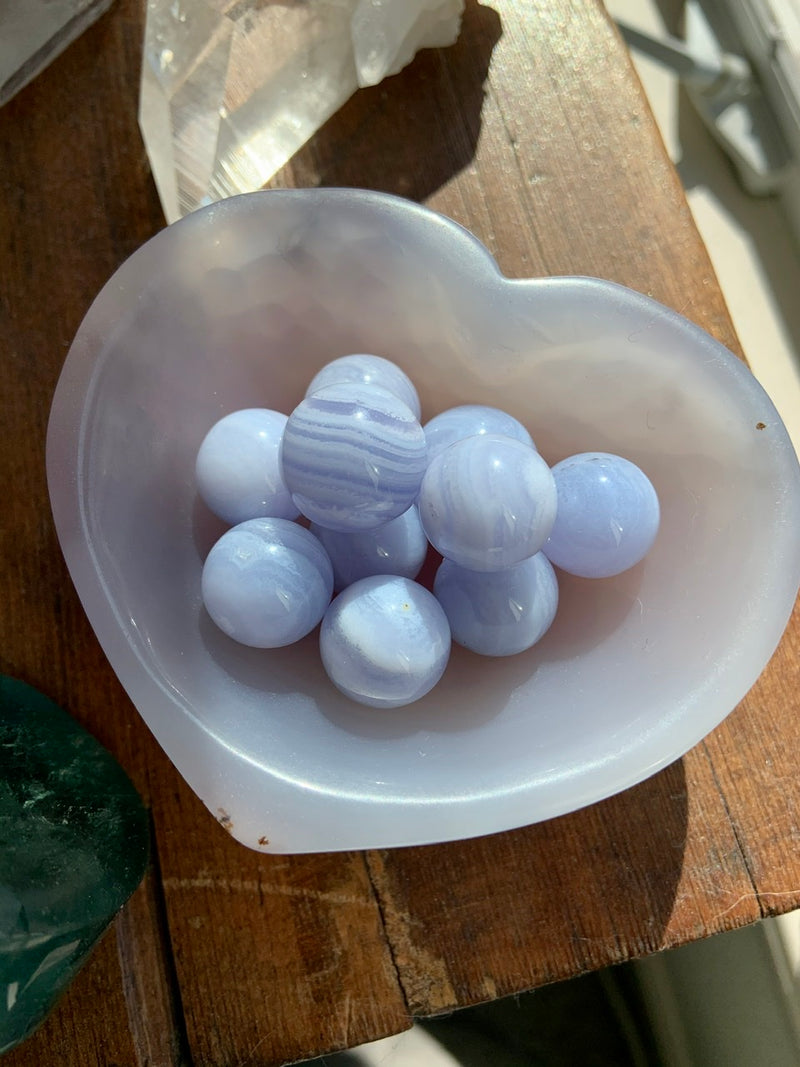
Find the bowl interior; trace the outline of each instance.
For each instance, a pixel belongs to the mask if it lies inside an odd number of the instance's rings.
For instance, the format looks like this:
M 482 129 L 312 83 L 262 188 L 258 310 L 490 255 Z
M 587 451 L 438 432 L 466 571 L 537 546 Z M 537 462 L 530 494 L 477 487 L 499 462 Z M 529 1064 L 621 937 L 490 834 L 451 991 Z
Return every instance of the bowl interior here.
M 785 626 L 800 579 L 797 463 L 778 415 L 749 372 L 713 340 L 675 314 L 626 289 L 589 279 L 508 281 L 473 237 L 423 208 L 376 195 L 333 190 L 255 194 L 224 202 L 170 227 L 136 254 L 101 293 L 74 343 L 54 405 L 48 463 L 58 533 L 88 614 L 123 683 L 156 736 L 212 810 L 240 806 L 236 821 L 249 826 L 253 809 L 273 811 L 279 848 L 336 848 L 442 839 L 511 826 L 567 811 L 631 784 L 680 755 L 727 715 L 763 669 Z M 237 646 L 214 627 L 202 608 L 198 587 L 205 554 L 224 528 L 198 500 L 193 481 L 194 458 L 205 432 L 222 414 L 257 405 L 290 411 L 324 362 L 348 352 L 374 352 L 397 362 L 412 376 L 422 399 L 424 420 L 454 404 L 479 402 L 502 407 L 525 423 L 548 463 L 580 450 L 616 451 L 640 465 L 656 487 L 662 506 L 662 529 L 647 560 L 618 578 L 592 582 L 559 574 L 561 603 L 555 624 L 540 645 L 512 659 L 485 659 L 455 647 L 445 678 L 425 699 L 407 708 L 379 712 L 359 707 L 333 690 L 319 661 L 316 632 L 287 650 L 256 651 Z M 341 831 L 301 828 L 329 798 L 372 811 L 370 829 Z M 247 787 L 237 785 L 236 761 L 247 765 Z

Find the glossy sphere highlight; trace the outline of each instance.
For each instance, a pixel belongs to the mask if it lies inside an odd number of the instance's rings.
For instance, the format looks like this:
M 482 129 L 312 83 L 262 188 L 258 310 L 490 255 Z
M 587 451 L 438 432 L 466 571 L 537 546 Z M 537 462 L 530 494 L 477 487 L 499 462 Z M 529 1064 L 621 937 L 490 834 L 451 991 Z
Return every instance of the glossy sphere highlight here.
M 340 590 L 365 577 L 381 574 L 387 574 L 415 578 L 425 561 L 428 543 L 420 522 L 417 508 L 413 506 L 402 515 L 373 531 L 355 532 L 333 531 L 312 523 L 311 531 L 320 541 L 331 559 L 334 575 L 334 588 Z
M 323 388 L 337 384 L 369 385 L 384 389 L 396 396 L 410 408 L 418 420 L 420 418 L 421 407 L 417 391 L 411 380 L 400 367 L 391 361 L 379 356 L 364 354 L 354 354 L 341 357 L 332 361 L 322 368 L 312 380 L 305 395 L 309 396 Z
M 552 468 L 558 495 L 558 514 L 549 538 L 543 549 L 553 564 L 570 573 L 587 578 L 611 577 L 637 564 L 651 548 L 659 528 L 660 514 L 658 497 L 649 479 L 636 465 L 621 457 L 604 453 L 583 453 L 565 459 Z
M 430 592 L 410 579 L 396 576 L 373 576 L 354 583 L 336 597 L 325 614 L 320 634 L 320 648 L 323 664 L 333 684 L 344 694 L 359 703 L 378 708 L 393 708 L 412 703 L 426 694 L 440 680 L 448 661 L 451 644 L 449 627 L 444 611 Z
M 462 405 L 442 412 L 429 421 L 424 427 L 428 452 L 428 461 L 455 442 L 470 436 L 494 434 L 510 437 L 534 448 L 534 443 L 529 432 L 518 420 L 500 409 L 483 405 Z
M 198 492 L 209 508 L 223 520 L 233 525 L 258 517 L 296 518 L 299 513 L 283 480 L 279 456 L 281 438 L 288 416 L 277 411 L 253 408 L 236 411 L 220 419 L 207 433 L 198 452 L 196 463 L 196 480 Z
M 419 500 L 420 518 L 429 540 L 443 556 L 471 569 L 482 571 L 499 571 L 531 556 L 540 549 L 550 532 L 556 513 L 556 491 L 553 477 L 546 463 L 532 447 L 515 440 L 497 435 L 482 435 L 458 441 L 433 458 L 423 480 Z
M 511 568 L 494 573 L 469 570 L 445 559 L 437 571 L 434 583 L 434 594 L 442 605 L 450 625 L 453 641 L 481 655 L 500 657 L 517 654 L 531 647 L 541 639 L 552 624 L 558 605 L 558 584 L 553 568 L 544 553 L 540 552 Z
M 315 537 L 302 527 L 284 519 L 254 519 L 241 524 L 226 532 L 210 551 L 202 572 L 202 595 L 206 608 L 214 622 L 229 636 L 242 644 L 263 648 L 282 647 L 301 639 L 319 623 L 329 603 L 333 587 L 332 567 L 324 550 Z
M 305 398 L 290 415 L 284 432 L 281 450 L 283 477 L 302 513 L 318 525 L 337 530 L 362 530 L 375 528 L 404 513 L 416 499 L 427 461 L 424 431 L 408 406 L 387 391 L 371 386 L 345 384 L 329 386 Z

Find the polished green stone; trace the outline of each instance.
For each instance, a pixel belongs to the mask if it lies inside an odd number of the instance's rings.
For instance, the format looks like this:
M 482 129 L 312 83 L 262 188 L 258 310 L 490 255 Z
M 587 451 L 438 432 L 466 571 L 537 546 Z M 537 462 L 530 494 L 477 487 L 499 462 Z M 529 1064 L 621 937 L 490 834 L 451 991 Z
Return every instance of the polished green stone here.
M 0 1054 L 19 1043 L 40 1023 L 86 959 L 99 938 L 143 876 L 148 856 L 148 817 L 138 793 L 114 758 L 64 711 L 32 687 L 0 675 Z

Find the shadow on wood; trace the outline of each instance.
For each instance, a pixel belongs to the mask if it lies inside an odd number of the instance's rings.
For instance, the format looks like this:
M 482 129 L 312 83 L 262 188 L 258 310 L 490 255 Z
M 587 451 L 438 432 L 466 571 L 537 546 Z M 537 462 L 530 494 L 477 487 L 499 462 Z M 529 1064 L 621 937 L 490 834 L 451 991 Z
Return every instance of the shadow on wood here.
M 492 52 L 502 33 L 498 12 L 473 0 L 467 0 L 458 42 L 449 48 L 423 50 L 405 70 L 372 88 L 360 90 L 336 113 L 271 181 L 270 186 L 353 186 L 373 189 L 423 201 L 472 161 L 478 141 L 486 79 Z
M 688 818 L 688 794 L 682 759 L 660 773 L 618 795 L 577 812 L 511 832 L 442 845 L 369 853 L 369 864 L 409 1007 L 414 1015 L 433 1015 L 555 981 L 659 948 L 672 913 L 684 860 Z M 643 931 L 638 946 L 622 945 L 617 936 L 623 928 Z M 486 924 L 487 893 L 503 923 Z M 436 886 L 436 891 L 422 895 L 414 890 L 421 885 Z

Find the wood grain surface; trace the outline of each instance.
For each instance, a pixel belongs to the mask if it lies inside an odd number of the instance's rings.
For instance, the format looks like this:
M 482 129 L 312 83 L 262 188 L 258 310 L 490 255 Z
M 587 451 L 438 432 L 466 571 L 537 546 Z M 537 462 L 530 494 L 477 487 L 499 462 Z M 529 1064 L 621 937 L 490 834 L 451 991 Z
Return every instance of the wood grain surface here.
M 183 783 L 137 716 L 100 651 L 69 580 L 53 530 L 45 484 L 44 440 L 50 400 L 68 346 L 93 297 L 118 265 L 164 224 L 136 121 L 144 0 L 118 0 L 109 12 L 0 113 L 0 323 L 3 519 L 0 529 L 0 668 L 40 688 L 76 716 L 122 762 L 153 812 L 154 857 L 147 877 L 44 1028 L 3 1061 L 10 1067 L 174 1067 L 267 1067 L 401 1031 L 413 1017 L 480 1002 L 730 928 L 800 905 L 800 667 L 800 616 L 797 612 L 772 663 L 742 705 L 701 745 L 651 780 L 589 809 L 539 825 L 466 842 L 362 854 L 274 857 L 252 853 L 232 840 Z M 593 274 L 627 284 L 681 311 L 737 351 L 737 342 L 714 275 L 620 39 L 597 0 L 468 0 L 462 34 L 452 49 L 422 53 L 404 73 L 355 96 L 277 176 L 272 185 L 359 185 L 422 200 L 474 230 L 509 276 Z

